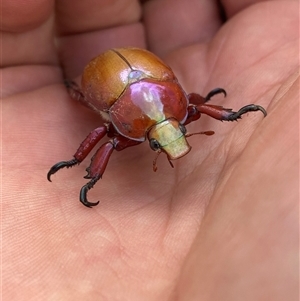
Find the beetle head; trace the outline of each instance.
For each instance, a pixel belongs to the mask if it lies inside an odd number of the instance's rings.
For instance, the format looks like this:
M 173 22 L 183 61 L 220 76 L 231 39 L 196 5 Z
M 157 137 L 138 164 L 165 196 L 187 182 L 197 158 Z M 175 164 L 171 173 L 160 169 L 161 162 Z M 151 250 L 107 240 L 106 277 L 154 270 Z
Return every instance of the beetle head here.
M 174 160 L 179 158 L 187 154 L 191 150 L 191 146 L 188 143 L 185 136 L 186 132 L 185 127 L 181 124 L 174 118 L 169 118 L 153 126 L 148 133 L 148 137 L 150 146 L 153 150 L 158 152 L 162 151 L 166 153 L 169 160 Z

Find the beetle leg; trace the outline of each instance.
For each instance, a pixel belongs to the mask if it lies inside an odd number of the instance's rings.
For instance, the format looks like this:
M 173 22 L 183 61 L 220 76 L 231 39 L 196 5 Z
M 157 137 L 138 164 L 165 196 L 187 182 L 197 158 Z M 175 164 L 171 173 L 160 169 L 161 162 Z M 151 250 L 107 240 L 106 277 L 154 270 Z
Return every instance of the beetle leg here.
M 187 107 L 187 111 L 188 111 L 186 122 L 185 120 L 184 125 L 186 125 L 190 123 L 199 119 L 201 115 L 201 114 L 197 108 L 197 106 L 192 104 L 191 104 Z
M 215 88 L 208 93 L 206 97 L 204 97 L 199 94 L 195 93 L 190 93 L 188 96 L 189 102 L 190 104 L 187 109 L 188 111 L 188 116 L 184 124 L 185 125 L 186 125 L 194 121 L 199 119 L 201 115 L 201 110 L 198 109 L 198 107 L 202 106 L 211 99 L 214 95 L 218 94 L 223 93 L 226 98 L 227 94 L 225 90 L 221 88 Z
M 87 207 L 90 207 L 98 205 L 99 201 L 94 203 L 87 200 L 87 193 L 95 184 L 102 176 L 105 170 L 108 163 L 110 157 L 114 149 L 114 147 L 112 143 L 111 142 L 107 142 L 101 146 L 93 157 L 92 157 L 90 166 L 86 169 L 88 173 L 84 178 L 89 179 L 91 179 L 88 183 L 81 188 L 80 192 L 80 196 L 79 198 L 81 203 Z
M 78 149 L 74 155 L 74 159 L 73 159 L 69 161 L 63 161 L 59 162 L 52 166 L 47 175 L 47 179 L 51 182 L 51 175 L 55 174 L 57 171 L 65 167 L 69 168 L 73 166 L 82 162 L 90 152 L 97 143 L 104 137 L 107 132 L 107 126 L 102 126 L 93 130 L 85 139 L 81 144 Z
M 68 91 L 71 98 L 78 101 L 83 104 L 85 104 L 84 100 L 84 96 L 79 87 L 77 83 L 71 80 L 65 78 L 64 83 Z
M 191 93 L 188 95 L 189 103 L 195 105 L 201 105 L 209 101 L 213 96 L 221 93 L 225 95 L 223 96 L 226 97 L 227 95 L 226 91 L 224 89 L 220 88 L 216 88 L 212 90 L 205 96 L 207 97 L 204 97 L 199 94 L 195 93 Z
M 184 124 L 188 124 L 200 118 L 201 113 L 208 115 L 218 120 L 232 121 L 240 119 L 242 115 L 248 112 L 255 111 L 260 111 L 266 116 L 267 114 L 266 110 L 262 107 L 258 105 L 251 104 L 243 107 L 237 112 L 232 111 L 232 109 L 228 109 L 221 106 L 213 105 L 209 105 L 205 103 L 210 100 L 214 95 L 218 94 L 223 93 L 226 98 L 227 94 L 225 90 L 221 88 L 216 88 L 208 93 L 206 97 L 202 97 L 201 95 L 194 93 L 190 93 L 188 96 L 189 102 L 190 104 L 187 109 L 188 111 L 188 115 L 186 120 Z
M 87 193 L 95 184 L 102 176 L 107 166 L 109 159 L 111 155 L 114 150 L 120 151 L 128 147 L 136 145 L 141 143 L 141 141 L 137 141 L 131 140 L 122 136 L 116 136 L 111 140 L 100 147 L 92 158 L 90 166 L 85 170 L 89 173 L 83 178 L 92 179 L 88 183 L 81 188 L 79 199 L 82 204 L 88 207 L 90 207 L 98 205 L 99 201 L 94 203 L 87 200 Z
M 202 113 L 221 121 L 234 121 L 240 119 L 242 115 L 248 112 L 255 111 L 261 111 L 266 117 L 267 113 L 266 110 L 262 107 L 261 106 L 252 104 L 242 107 L 238 112 L 232 111 L 232 109 L 227 109 L 221 106 L 213 105 L 203 104 L 196 107 L 201 116 L 201 112 Z
M 73 81 L 69 80 L 65 80 L 64 82 L 70 96 L 73 100 L 77 101 L 82 105 L 97 112 L 99 114 L 106 120 L 106 118 L 101 114 L 104 114 L 104 112 L 98 110 L 90 103 L 85 99 L 85 97 L 77 83 Z
M 68 168 L 73 166 L 80 163 L 74 157 L 74 159 L 67 161 L 63 161 L 59 162 L 52 166 L 47 174 L 47 177 L 48 181 L 52 182 L 51 179 L 51 175 L 55 174 L 57 171 L 65 167 L 66 167 Z
M 213 105 L 203 103 L 199 105 L 191 104 L 190 104 L 187 109 L 188 111 L 188 115 L 184 125 L 186 125 L 200 118 L 201 114 L 205 114 L 218 120 L 225 121 L 234 121 L 240 119 L 243 114 L 253 111 L 261 111 L 266 117 L 267 113 L 266 110 L 262 107 L 258 105 L 251 104 L 243 107 L 238 111 L 236 112 L 231 109 L 228 109 L 221 106 Z
M 221 94 L 220 93 L 224 94 L 224 97 L 228 96 L 227 95 L 226 91 L 224 89 L 220 88 L 216 88 L 212 90 L 207 94 L 207 96 L 205 98 L 205 102 L 209 101 L 211 98 L 212 97 L 217 94 Z

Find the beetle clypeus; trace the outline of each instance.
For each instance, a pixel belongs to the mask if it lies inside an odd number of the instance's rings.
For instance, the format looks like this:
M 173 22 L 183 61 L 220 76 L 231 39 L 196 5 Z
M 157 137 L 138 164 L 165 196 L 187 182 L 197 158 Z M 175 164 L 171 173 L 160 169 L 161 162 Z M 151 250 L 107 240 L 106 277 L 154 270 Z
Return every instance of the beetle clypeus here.
M 222 93 L 226 96 L 225 90 L 220 88 L 213 89 L 207 96 L 203 97 L 196 93 L 186 94 L 178 82 L 172 70 L 155 55 L 145 50 L 136 48 L 120 48 L 107 51 L 93 59 L 85 68 L 82 76 L 81 89 L 73 82 L 67 82 L 67 86 L 72 98 L 78 100 L 98 113 L 106 122 L 101 126 L 93 130 L 80 145 L 72 160 L 59 162 L 50 169 L 47 175 L 49 182 L 52 175 L 62 168 L 73 166 L 82 162 L 98 142 L 106 135 L 111 139 L 102 145 L 93 156 L 85 178 L 91 180 L 82 187 L 80 193 L 80 202 L 88 207 L 96 206 L 99 202 L 92 203 L 87 200 L 87 193 L 102 176 L 113 150 L 120 151 L 124 149 L 141 143 L 148 139 L 151 149 L 159 154 L 164 151 L 171 165 L 171 161 L 179 158 L 187 154 L 191 148 L 186 139 L 193 134 L 187 134 L 185 126 L 190 123 L 200 118 L 202 113 L 210 116 L 218 120 L 233 121 L 239 119 L 244 114 L 251 111 L 261 111 L 266 117 L 267 113 L 264 108 L 258 105 L 246 105 L 236 112 L 219 106 L 206 104 L 216 94 Z M 206 131 L 195 134 L 213 135 L 214 131 Z M 153 163 L 153 169 L 156 170 L 156 157 Z

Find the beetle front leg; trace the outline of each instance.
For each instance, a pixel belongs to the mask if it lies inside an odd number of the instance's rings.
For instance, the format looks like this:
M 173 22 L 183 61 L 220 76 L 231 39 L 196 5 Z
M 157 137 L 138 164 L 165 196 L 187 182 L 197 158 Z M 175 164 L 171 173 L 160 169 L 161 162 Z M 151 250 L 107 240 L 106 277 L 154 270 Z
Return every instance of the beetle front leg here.
M 226 98 L 226 94 L 227 95 L 225 90 L 221 88 L 216 88 L 209 92 L 205 98 L 198 94 L 192 93 L 188 95 L 190 105 L 188 107 L 188 115 L 186 120 L 184 124 L 188 124 L 200 118 L 201 114 L 205 114 L 218 120 L 225 121 L 234 121 L 240 119 L 243 114 L 253 111 L 261 111 L 266 117 L 267 113 L 266 110 L 262 107 L 258 105 L 251 104 L 243 107 L 238 111 L 236 112 L 231 109 L 224 108 L 223 106 L 211 105 L 205 103 L 210 100 L 212 96 L 217 95 L 215 94 L 223 93 Z
M 251 104 L 243 107 L 238 111 L 236 112 L 231 109 L 228 109 L 221 106 L 220 106 L 204 104 L 196 107 L 198 112 L 201 114 L 202 113 L 221 121 L 235 121 L 241 118 L 242 115 L 253 111 L 261 111 L 265 117 L 267 114 L 266 110 L 262 107 L 258 105 Z
M 189 103 L 192 104 L 197 105 L 201 105 L 207 102 L 214 96 L 218 94 L 224 94 L 224 97 L 228 96 L 227 95 L 226 91 L 224 89 L 220 88 L 216 88 L 212 90 L 206 95 L 206 97 L 201 96 L 200 94 L 195 93 L 191 93 L 188 95 Z
M 120 151 L 128 147 L 136 145 L 142 142 L 131 140 L 122 136 L 117 136 L 110 141 L 104 144 L 97 150 L 96 154 L 92 157 L 90 166 L 85 170 L 89 173 L 83 178 L 92 179 L 88 183 L 81 188 L 80 193 L 80 202 L 84 205 L 90 208 L 99 204 L 99 202 L 89 202 L 87 199 L 87 193 L 95 184 L 102 176 L 107 166 L 109 159 L 111 155 L 114 150 Z
M 91 132 L 90 133 L 81 144 L 78 149 L 74 155 L 74 159 L 67 161 L 63 161 L 59 162 L 52 166 L 47 175 L 47 179 L 51 182 L 51 175 L 55 174 L 57 171 L 61 169 L 66 167 L 68 168 L 80 163 L 83 161 L 93 148 L 106 134 L 108 130 L 106 126 L 102 126 L 95 129 Z
M 107 142 L 101 146 L 93 157 L 92 157 L 90 166 L 86 169 L 88 173 L 84 178 L 89 179 L 91 179 L 88 183 L 81 188 L 80 192 L 80 196 L 79 198 L 81 203 L 87 207 L 92 208 L 90 207 L 95 206 L 99 204 L 99 201 L 94 203 L 87 200 L 87 193 L 95 184 L 102 176 L 107 166 L 110 157 L 114 149 L 114 147 L 112 143 L 111 142 Z
M 225 98 L 227 95 L 226 91 L 224 89 L 220 88 L 216 88 L 212 90 L 204 97 L 199 94 L 195 93 L 190 93 L 188 96 L 189 102 L 190 104 L 188 108 L 188 116 L 184 124 L 186 125 L 190 123 L 199 119 L 201 115 L 201 112 L 197 109 L 198 107 L 203 105 L 207 102 L 215 95 L 223 93 Z

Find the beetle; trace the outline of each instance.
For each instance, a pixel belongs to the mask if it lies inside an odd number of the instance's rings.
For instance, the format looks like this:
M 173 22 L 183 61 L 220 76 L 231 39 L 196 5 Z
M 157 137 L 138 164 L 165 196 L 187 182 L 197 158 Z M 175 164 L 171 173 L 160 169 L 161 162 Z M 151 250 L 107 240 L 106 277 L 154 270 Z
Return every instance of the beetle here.
M 226 97 L 226 91 L 221 88 L 212 89 L 205 97 L 195 93 L 186 94 L 170 67 L 152 53 L 146 50 L 137 48 L 119 48 L 108 50 L 90 61 L 83 71 L 81 82 L 81 88 L 74 82 L 66 82 L 70 96 L 96 112 L 105 120 L 104 124 L 90 132 L 81 144 L 71 160 L 59 162 L 52 166 L 47 175 L 47 179 L 51 182 L 51 176 L 61 169 L 67 167 L 71 167 L 82 162 L 95 146 L 105 135 L 111 139 L 100 146 L 92 158 L 85 177 L 89 182 L 81 188 L 79 198 L 81 203 L 87 207 L 97 206 L 99 202 L 90 202 L 87 198 L 87 193 L 103 175 L 113 150 L 119 151 L 139 144 L 148 140 L 151 149 L 158 153 L 153 162 L 153 170 L 156 171 L 156 159 L 161 152 L 165 153 L 169 162 L 173 168 L 171 161 L 185 156 L 192 149 L 186 138 L 195 134 L 213 135 L 214 131 L 207 131 L 190 134 L 186 129 L 186 125 L 200 118 L 201 114 L 205 114 L 218 120 L 225 121 L 234 121 L 240 119 L 243 114 L 253 111 L 261 111 L 266 117 L 267 113 L 263 107 L 254 104 L 246 105 L 236 112 L 221 106 L 206 104 L 215 95 L 221 93 Z

